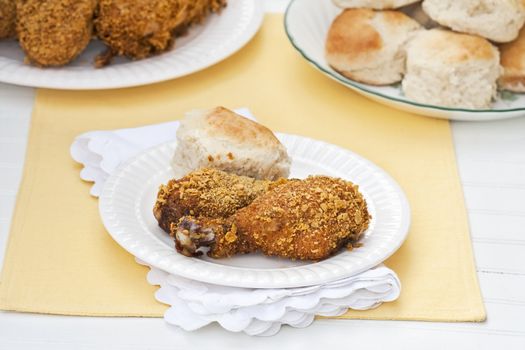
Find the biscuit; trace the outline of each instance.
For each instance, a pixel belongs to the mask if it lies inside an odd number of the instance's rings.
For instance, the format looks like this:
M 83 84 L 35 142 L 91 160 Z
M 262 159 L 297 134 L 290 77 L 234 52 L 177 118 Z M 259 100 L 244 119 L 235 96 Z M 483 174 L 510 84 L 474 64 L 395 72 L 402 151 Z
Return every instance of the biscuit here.
M 359 82 L 375 85 L 386 85 L 398 82 L 402 79 L 405 69 L 405 45 L 412 35 L 422 27 L 418 23 L 399 11 L 376 11 L 368 9 L 349 9 L 343 11 L 332 23 L 327 36 L 325 50 L 326 59 L 330 66 L 346 77 Z
M 447 107 L 481 109 L 490 107 L 492 99 L 496 96 L 497 80 L 501 71 L 499 63 L 499 51 L 485 39 L 478 36 L 456 33 L 451 31 L 438 29 L 419 32 L 407 47 L 407 71 L 402 83 L 402 88 L 405 96 L 417 102 L 422 103 Z
M 424 0 L 422 6 L 424 11 L 434 20 L 444 26 L 449 27 L 455 31 L 478 35 L 496 42 L 506 42 L 514 40 L 517 36 L 520 29 L 524 24 L 525 20 L 525 4 L 523 0 Z
M 272 180 L 288 177 L 291 163 L 285 148 L 269 129 L 253 121 L 243 117 L 223 107 L 219 107 L 209 110 L 198 110 L 187 113 L 177 132 L 177 145 L 172 163 L 179 176 L 182 176 L 194 170 L 205 167 L 218 169 L 227 172 L 259 179 L 268 179 Z

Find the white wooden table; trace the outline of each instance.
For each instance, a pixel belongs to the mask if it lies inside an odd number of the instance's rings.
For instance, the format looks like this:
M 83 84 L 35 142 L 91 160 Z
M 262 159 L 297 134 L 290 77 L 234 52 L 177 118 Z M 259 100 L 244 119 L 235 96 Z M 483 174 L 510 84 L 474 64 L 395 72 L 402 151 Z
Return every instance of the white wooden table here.
M 392 347 L 396 349 L 416 348 L 435 349 L 451 348 L 472 349 L 525 349 L 525 118 L 503 121 L 478 123 L 456 122 L 452 123 L 459 170 L 468 210 L 479 279 L 489 319 L 484 323 L 446 323 L 346 320 L 317 320 L 310 328 L 299 330 L 286 327 L 277 335 L 269 338 L 254 338 L 241 334 L 228 333 L 215 325 L 190 333 L 166 325 L 162 319 L 70 317 L 0 312 L 0 349 L 164 349 L 263 348 L 309 349 L 354 348 L 364 349 Z M 34 96 L 34 89 L 0 84 L 0 262 L 3 256 L 23 165 L 30 117 Z M 265 0 L 268 11 L 283 11 L 288 0 Z

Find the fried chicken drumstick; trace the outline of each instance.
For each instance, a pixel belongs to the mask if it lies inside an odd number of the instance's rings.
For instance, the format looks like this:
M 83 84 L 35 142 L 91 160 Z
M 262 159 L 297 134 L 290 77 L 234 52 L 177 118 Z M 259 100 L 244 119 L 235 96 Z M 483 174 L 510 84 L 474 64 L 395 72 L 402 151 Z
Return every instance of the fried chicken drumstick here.
M 182 217 L 189 215 L 196 217 L 219 218 L 225 218 L 234 214 L 237 210 L 250 204 L 255 198 L 287 180 L 270 181 L 253 179 L 249 177 L 233 175 L 219 170 L 205 168 L 193 172 L 178 180 L 170 180 L 167 184 L 160 187 L 153 213 L 159 224 L 166 232 L 170 232 L 171 223 L 177 224 Z
M 67 64 L 80 54 L 88 44 L 92 35 L 93 22 L 92 20 L 96 4 L 96 0 L 20 0 L 16 2 L 17 21 L 16 30 L 20 44 L 27 56 L 27 60 L 39 66 L 61 66 Z
M 177 251 L 188 256 L 197 256 L 206 251 L 209 256 L 215 258 L 229 257 L 235 254 L 261 251 L 266 255 L 305 260 L 319 260 L 329 257 L 342 247 L 357 241 L 368 227 L 370 219 L 366 203 L 358 188 L 350 182 L 325 176 L 313 176 L 303 180 L 291 180 L 260 195 L 250 204 L 240 209 L 228 218 L 220 217 L 210 218 L 190 216 L 185 216 L 176 223 L 171 224 L 171 234 L 175 239 Z

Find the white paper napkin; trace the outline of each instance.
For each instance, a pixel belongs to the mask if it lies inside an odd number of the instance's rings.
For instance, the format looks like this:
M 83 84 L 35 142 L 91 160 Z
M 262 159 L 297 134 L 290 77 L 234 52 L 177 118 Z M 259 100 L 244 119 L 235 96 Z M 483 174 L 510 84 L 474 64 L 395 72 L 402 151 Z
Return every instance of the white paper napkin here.
M 401 286 L 395 272 L 381 265 L 362 273 L 326 284 L 299 288 L 273 289 L 252 289 L 220 286 L 191 280 L 170 274 L 150 266 L 148 283 L 161 286 L 155 295 L 156 299 L 170 306 L 164 317 L 167 322 L 187 330 L 195 330 L 216 321 L 225 329 L 235 332 L 244 332 L 250 335 L 269 336 L 277 333 L 283 324 L 300 328 L 310 325 L 315 315 L 336 316 L 344 313 L 349 309 L 364 310 L 374 308 L 384 302 L 393 301 L 399 297 Z M 147 148 L 175 139 L 179 124 L 177 121 L 135 128 L 106 131 L 93 131 L 79 135 L 72 144 L 70 151 L 74 160 L 84 165 L 80 175 L 83 180 L 95 182 L 90 191 L 91 195 L 98 197 L 105 181 L 119 165 Z M 242 108 L 235 112 L 254 120 L 249 110 Z
M 383 302 L 393 301 L 398 298 L 400 291 L 400 283 L 395 273 L 387 267 L 381 265 L 365 272 L 329 283 L 307 287 L 280 289 L 255 289 L 220 286 L 188 279 L 170 274 L 152 267 L 147 277 L 149 284 L 161 286 L 154 296 L 159 301 L 171 306 L 163 316 L 167 323 L 178 326 L 188 331 L 193 331 L 214 322 L 219 323 L 224 329 L 234 332 L 243 332 L 250 335 L 269 336 L 276 334 L 283 324 L 298 328 L 307 327 L 313 322 L 315 315 L 326 316 L 338 316 L 344 314 L 348 309 L 365 310 L 377 307 Z M 137 263 L 145 264 L 137 259 Z

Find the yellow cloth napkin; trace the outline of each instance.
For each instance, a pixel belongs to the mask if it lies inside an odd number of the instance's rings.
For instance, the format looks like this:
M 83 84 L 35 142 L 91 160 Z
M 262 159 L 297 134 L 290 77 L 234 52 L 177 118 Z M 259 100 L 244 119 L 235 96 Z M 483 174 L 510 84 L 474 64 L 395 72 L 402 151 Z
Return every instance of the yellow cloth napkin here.
M 455 162 L 455 156 L 448 122 L 409 114 L 386 107 L 360 96 L 326 77 L 307 64 L 288 42 L 284 33 L 281 15 L 268 15 L 256 38 L 239 52 L 220 64 L 190 76 L 161 84 L 121 90 L 84 92 L 39 90 L 35 102 L 24 174 L 15 211 L 0 289 L 0 305 L 2 309 L 32 312 L 83 315 L 132 316 L 162 316 L 165 306 L 155 301 L 153 294 L 156 290 L 145 281 L 146 268 L 135 263 L 133 257 L 116 244 L 105 231 L 98 216 L 97 201 L 88 194 L 90 185 L 79 180 L 80 166 L 70 158 L 68 150 L 75 136 L 91 130 L 133 127 L 180 118 L 188 110 L 222 105 L 232 108 L 247 105 L 262 123 L 277 131 L 299 134 L 333 143 L 350 149 L 373 161 L 391 174 L 406 192 L 412 208 L 413 222 L 408 239 L 398 252 L 385 263 L 400 276 L 403 288 L 400 299 L 370 311 L 352 311 L 341 317 L 351 318 L 447 321 L 482 321 L 485 315 L 474 264 L 465 209 Z

